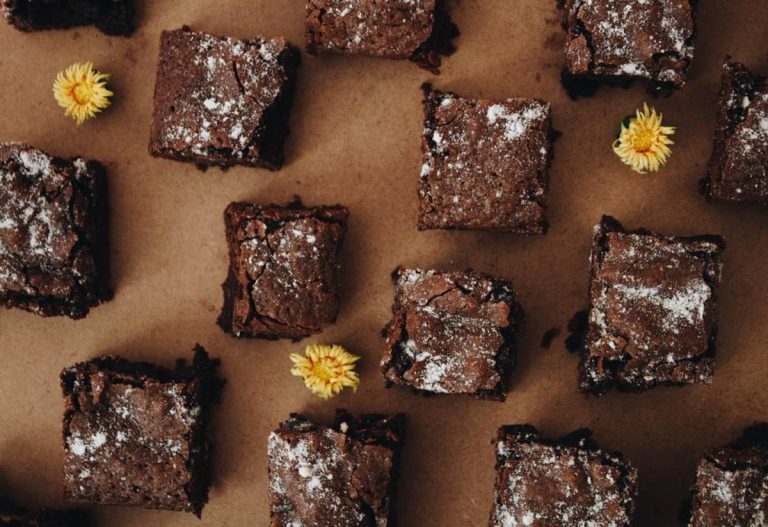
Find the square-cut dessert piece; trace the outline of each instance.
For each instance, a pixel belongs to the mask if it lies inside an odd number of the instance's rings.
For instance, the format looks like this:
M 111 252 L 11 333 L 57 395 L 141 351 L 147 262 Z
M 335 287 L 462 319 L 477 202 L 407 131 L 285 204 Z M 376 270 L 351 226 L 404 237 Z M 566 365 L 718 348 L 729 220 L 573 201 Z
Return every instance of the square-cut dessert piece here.
M 52 29 L 63 29 L 76 26 L 93 25 L 106 34 L 111 35 L 128 36 L 133 33 L 135 26 L 134 16 L 135 12 L 133 0 L 1 0 L 0 7 L 7 22 L 22 31 L 32 31 Z
M 299 62 L 299 53 L 282 38 L 257 38 L 246 40 L 215 36 L 185 28 L 162 32 L 155 90 L 149 150 L 152 155 L 180 161 L 192 161 L 203 167 L 212 165 L 229 166 L 237 164 L 264 167 L 275 170 L 282 166 L 284 141 L 288 131 L 289 112 L 294 93 Z
M 287 338 L 298 340 L 319 332 L 327 325 L 335 322 L 339 307 L 340 254 L 347 224 L 348 210 L 342 206 L 303 207 L 299 201 L 285 206 L 230 203 L 224 214 L 230 263 L 228 276 L 223 285 L 224 303 L 218 322 L 226 332 L 238 337 Z
M 458 29 L 451 21 L 443 0 L 308 0 L 306 22 L 306 49 L 311 55 L 325 52 L 350 54 L 395 59 L 409 59 L 424 68 L 438 74 L 442 55 L 449 55 L 455 50 L 451 40 L 458 35 Z
M 268 447 L 269 470 L 270 527 L 310 526 L 315 527 L 390 527 L 394 525 L 394 508 L 396 476 L 404 427 L 403 415 L 363 415 L 356 419 L 343 410 L 338 410 L 333 426 L 328 427 L 317 424 L 302 416 L 294 414 L 269 436 Z
M 760 423 L 747 429 L 741 438 L 732 444 L 710 450 L 699 462 L 694 486 L 689 527 L 744 526 L 763 526 L 768 518 L 768 448 L 768 424 Z
M 535 527 L 558 526 L 628 527 L 632 524 L 637 492 L 637 471 L 621 454 L 604 452 L 597 446 L 588 429 L 580 429 L 562 438 L 554 440 L 543 438 L 533 426 L 527 425 L 501 426 L 498 435 L 496 458 L 497 475 L 494 502 L 489 523 L 490 527 L 530 526 Z
M 566 32 L 565 61 L 563 72 L 564 85 L 572 96 L 590 95 L 600 83 L 625 84 L 635 79 L 642 79 L 651 95 L 666 95 L 684 86 L 694 50 L 693 39 L 695 34 L 694 11 L 695 0 L 557 0 L 563 14 L 563 26 Z
M 716 336 L 718 325 L 718 294 L 725 242 L 721 236 L 670 237 L 645 230 L 626 231 L 615 219 L 606 216 L 595 229 L 591 255 L 590 302 L 585 343 L 582 352 L 579 387 L 582 391 L 600 394 L 613 387 L 625 390 L 644 390 L 658 385 L 707 384 L 713 382 Z
M 64 315 L 76 319 L 85 317 L 91 308 L 112 298 L 109 282 L 108 205 L 105 169 L 100 163 L 79 158 L 65 159 L 54 157 L 24 143 L 0 143 L 0 303 L 46 316 Z
M 505 100 L 467 99 L 452 93 L 434 90 L 427 83 L 424 103 L 425 121 L 422 145 L 424 163 L 420 176 L 418 229 L 468 229 L 502 231 L 524 234 L 543 234 L 548 226 L 545 214 L 545 201 L 548 190 L 547 172 L 552 155 L 551 109 L 549 104 L 539 100 L 518 98 Z
M 522 310 L 516 300 L 516 294 L 510 282 L 472 271 L 458 272 L 398 268 L 393 274 L 395 293 L 392 320 L 384 330 L 386 349 L 380 365 L 388 384 L 405 385 L 421 393 L 466 394 L 480 398 L 502 401 L 506 399 L 509 376 L 516 363 L 515 333 L 522 316 Z
M 65 369 L 60 376 L 65 403 L 64 426 L 64 498 L 72 503 L 92 504 L 134 505 L 148 508 L 193 512 L 199 516 L 207 500 L 209 481 L 209 416 L 211 403 L 217 400 L 220 385 L 215 372 L 218 361 L 210 359 L 202 347 L 196 346 L 193 364 L 184 364 L 181 360 L 172 371 L 144 363 L 130 362 L 120 358 L 105 356 Z
M 715 131 L 713 152 L 708 165 L 707 177 L 700 183 L 703 193 L 710 199 L 754 202 L 768 206 L 768 78 L 751 73 L 744 65 L 727 59 L 723 67 L 722 83 L 718 121 Z

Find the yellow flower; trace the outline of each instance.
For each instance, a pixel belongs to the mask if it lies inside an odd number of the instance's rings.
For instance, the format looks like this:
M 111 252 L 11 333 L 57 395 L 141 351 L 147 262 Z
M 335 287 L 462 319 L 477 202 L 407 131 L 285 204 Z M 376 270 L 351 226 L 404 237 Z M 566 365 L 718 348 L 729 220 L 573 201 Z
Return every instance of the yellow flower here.
M 648 171 L 655 172 L 666 163 L 671 154 L 671 149 L 667 146 L 675 143 L 668 137 L 675 133 L 675 127 L 662 126 L 662 114 L 657 114 L 655 108 L 649 109 L 648 105 L 644 102 L 642 112 L 638 109 L 635 117 L 628 118 L 628 123 L 622 123 L 620 134 L 612 146 L 613 150 L 625 164 L 629 165 L 634 171 L 644 174 Z
M 58 74 L 53 86 L 54 95 L 59 105 L 65 109 L 65 116 L 72 116 L 79 125 L 86 120 L 93 117 L 111 104 L 109 99 L 114 93 L 107 88 L 107 82 L 109 78 L 109 74 L 99 72 L 94 69 L 92 61 L 84 64 L 77 63 L 70 65 L 65 71 Z
M 304 357 L 298 354 L 291 354 L 290 358 L 294 364 L 291 373 L 304 379 L 305 386 L 316 395 L 324 399 L 328 399 L 340 393 L 344 387 L 350 387 L 356 391 L 360 379 L 354 370 L 355 364 L 360 358 L 348 352 L 342 347 L 338 345 L 329 345 L 315 344 L 307 346 Z

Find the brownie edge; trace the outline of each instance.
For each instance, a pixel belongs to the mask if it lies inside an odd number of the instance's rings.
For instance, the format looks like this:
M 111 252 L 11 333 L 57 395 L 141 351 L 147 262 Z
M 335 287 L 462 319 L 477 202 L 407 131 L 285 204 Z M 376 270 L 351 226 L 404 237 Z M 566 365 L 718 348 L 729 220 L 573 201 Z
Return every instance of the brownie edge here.
M 270 435 L 268 443 L 269 470 L 270 527 L 291 527 L 297 525 L 310 525 L 314 527 L 393 527 L 395 523 L 395 509 L 394 504 L 400 451 L 404 430 L 404 414 L 385 415 L 369 414 L 355 418 L 344 410 L 337 410 L 333 424 L 329 427 L 319 425 L 300 415 L 294 414 Z
M 203 347 L 196 345 L 192 365 L 180 359 L 173 370 L 142 362 L 132 362 L 113 356 L 103 356 L 65 369 L 60 375 L 65 404 L 63 432 L 65 458 L 64 469 L 64 496 L 67 501 L 80 504 L 127 505 L 166 510 L 192 512 L 199 517 L 207 500 L 210 481 L 210 452 L 212 443 L 209 425 L 211 406 L 218 401 L 223 381 L 215 374 L 220 361 L 209 358 Z
M 552 526 L 588 525 L 595 527 L 629 527 L 632 523 L 637 497 L 637 470 L 619 453 L 604 452 L 597 446 L 589 429 L 580 429 L 559 439 L 548 439 L 541 436 L 535 427 L 528 425 L 510 425 L 499 428 L 496 446 L 496 464 L 497 476 L 489 527 L 508 527 L 513 525 Z
M 305 207 L 298 200 L 286 205 L 261 205 L 243 202 L 230 204 L 225 211 L 224 216 L 229 254 L 229 272 L 223 285 L 224 303 L 217 323 L 226 332 L 237 337 L 299 340 L 321 331 L 326 326 L 335 322 L 340 303 L 341 251 L 347 227 L 348 209 L 340 205 Z
M 135 15 L 134 0 L 2 0 L 0 7 L 7 22 L 21 31 L 32 31 L 54 29 L 65 29 L 76 26 L 95 25 L 99 30 L 108 35 L 121 36 L 129 36 L 135 31 Z

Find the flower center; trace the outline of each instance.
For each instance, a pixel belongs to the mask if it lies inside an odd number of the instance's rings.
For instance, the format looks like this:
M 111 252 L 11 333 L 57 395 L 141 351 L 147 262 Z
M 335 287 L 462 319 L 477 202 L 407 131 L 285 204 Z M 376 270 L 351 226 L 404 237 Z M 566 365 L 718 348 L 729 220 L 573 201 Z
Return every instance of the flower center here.
M 93 91 L 88 83 L 78 82 L 72 90 L 72 96 L 77 103 L 81 105 L 84 105 L 89 103 L 93 95 Z
M 634 137 L 632 141 L 632 145 L 633 149 L 640 153 L 649 151 L 654 143 L 656 136 L 653 130 L 646 128 L 637 132 Z
M 312 374 L 321 380 L 326 383 L 332 380 L 336 375 L 334 368 L 338 365 L 332 360 L 321 360 L 313 364 L 312 370 Z

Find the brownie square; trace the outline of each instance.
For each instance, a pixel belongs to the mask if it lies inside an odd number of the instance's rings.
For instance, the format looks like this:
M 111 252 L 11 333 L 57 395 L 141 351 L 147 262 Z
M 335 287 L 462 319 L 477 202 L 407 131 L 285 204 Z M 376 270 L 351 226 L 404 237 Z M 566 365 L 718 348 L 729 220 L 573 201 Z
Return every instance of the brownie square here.
M 189 365 L 180 360 L 172 371 L 145 363 L 132 362 L 114 357 L 105 356 L 65 369 L 60 376 L 65 403 L 64 426 L 64 498 L 73 503 L 128 505 L 157 509 L 193 512 L 199 516 L 207 500 L 209 481 L 209 420 L 210 406 L 217 398 L 220 385 L 215 373 L 218 361 L 210 359 L 202 347 L 196 346 L 193 364 Z
M 659 385 L 678 385 L 694 383 L 711 384 L 714 375 L 715 345 L 718 322 L 718 293 L 725 243 L 721 236 L 668 237 L 646 230 L 627 231 L 613 218 L 606 216 L 595 229 L 591 258 L 590 301 L 585 344 L 582 350 L 579 387 L 582 391 L 600 394 L 613 387 L 625 390 L 644 390 Z
M 338 410 L 332 427 L 319 426 L 302 416 L 294 414 L 269 436 L 268 449 L 270 486 L 269 491 L 271 527 L 311 526 L 316 527 L 390 527 L 394 525 L 395 482 L 404 427 L 404 415 L 364 415 L 356 419 L 343 410 Z
M 588 429 L 580 429 L 558 440 L 542 438 L 534 427 L 529 425 L 502 426 L 498 432 L 495 495 L 489 526 L 494 527 L 529 526 L 535 527 L 556 526 L 624 527 L 631 526 L 637 494 L 637 470 L 619 453 L 607 453 L 599 449 Z
M 450 55 L 455 49 L 451 40 L 458 35 L 458 29 L 451 21 L 443 0 L 309 0 L 307 4 L 306 21 L 306 51 L 313 55 L 324 52 L 341 53 L 395 59 L 409 59 L 420 66 L 437 74 L 441 63 L 441 55 Z
M 751 73 L 744 65 L 727 59 L 723 67 L 719 114 L 714 139 L 713 152 L 708 165 L 707 176 L 701 183 L 701 189 L 707 198 L 728 201 L 745 201 L 768 205 L 768 78 Z
M 429 84 L 424 86 L 425 96 L 424 105 L 425 121 L 422 144 L 424 162 L 420 176 L 418 229 L 469 229 L 503 231 L 525 234 L 542 234 L 546 231 L 545 200 L 548 190 L 547 172 L 552 154 L 551 108 L 548 103 L 533 99 L 508 99 L 504 100 L 468 99 L 452 93 L 433 90 Z
M 335 322 L 339 306 L 340 254 L 347 224 L 348 210 L 342 206 L 303 207 L 299 201 L 285 206 L 271 205 L 263 206 L 247 203 L 231 203 L 224 214 L 230 263 L 228 276 L 223 285 L 224 303 L 218 322 L 226 332 L 238 337 L 287 338 L 298 340 L 319 332 L 327 325 Z
M 24 143 L 0 143 L 0 302 L 9 308 L 16 307 L 45 316 L 63 315 L 76 319 L 85 317 L 91 308 L 112 298 L 109 282 L 108 209 L 105 169 L 100 163 L 79 158 L 65 159 L 54 157 Z
M 600 83 L 625 85 L 635 79 L 642 79 L 651 95 L 666 95 L 684 86 L 694 50 L 693 43 L 695 32 L 694 14 L 695 0 L 656 0 L 642 1 L 620 0 L 557 0 L 563 14 L 563 26 L 566 32 L 566 40 L 564 56 L 563 82 L 571 96 L 590 95 Z
M 689 527 L 742 526 L 763 526 L 768 518 L 768 497 L 765 492 L 768 487 L 768 424 L 762 423 L 748 428 L 740 439 L 733 444 L 710 450 L 698 464 L 691 508 Z
M 523 312 L 516 300 L 515 292 L 510 282 L 472 271 L 458 272 L 397 268 L 393 274 L 395 293 L 392 320 L 384 330 L 386 350 L 381 362 L 381 368 L 388 385 L 395 384 L 407 386 L 421 393 L 466 394 L 485 399 L 502 401 L 506 399 L 509 376 L 516 363 L 515 333 Z
M 162 32 L 155 90 L 149 150 L 153 156 L 196 163 L 202 167 L 213 165 L 230 166 L 235 164 L 265 167 L 276 171 L 284 164 L 283 144 L 288 131 L 288 116 L 295 89 L 299 58 L 298 52 L 282 38 L 241 40 L 192 31 L 187 27 L 178 30 Z
M 53 29 L 63 29 L 75 26 L 94 25 L 107 35 L 128 36 L 135 31 L 135 10 L 133 0 L 2 0 L 0 7 L 7 22 L 22 31 L 31 31 Z

